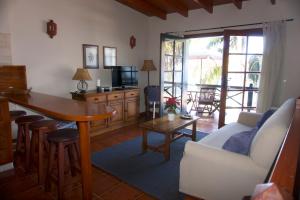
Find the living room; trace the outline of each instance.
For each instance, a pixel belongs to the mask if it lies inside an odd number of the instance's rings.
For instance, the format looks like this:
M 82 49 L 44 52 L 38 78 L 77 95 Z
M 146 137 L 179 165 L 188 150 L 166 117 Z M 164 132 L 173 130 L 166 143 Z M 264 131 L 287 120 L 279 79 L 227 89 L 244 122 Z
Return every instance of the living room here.
M 83 60 L 84 44 L 97 46 L 98 67 L 88 70 L 91 80 L 87 81 L 89 90 L 96 90 L 97 80 L 101 80 L 101 87 L 110 88 L 113 84 L 111 69 L 105 66 L 105 47 L 111 47 L 116 50 L 116 66 L 135 66 L 138 70 L 138 97 L 129 90 L 127 94 L 136 97 L 134 104 L 139 106 L 139 114 L 145 114 L 146 107 L 145 103 L 144 88 L 151 85 L 163 87 L 163 79 L 162 34 L 175 36 L 177 41 L 182 40 L 182 36 L 201 35 L 224 32 L 224 30 L 237 30 L 261 29 L 267 22 L 284 21 L 286 28 L 284 47 L 280 52 L 282 56 L 280 77 L 277 81 L 274 93 L 267 92 L 265 96 L 273 95 L 271 106 L 278 107 L 290 98 L 298 98 L 300 89 L 299 79 L 300 69 L 298 65 L 300 59 L 297 53 L 300 42 L 298 38 L 300 30 L 300 24 L 298 20 L 300 16 L 300 3 L 296 0 L 266 0 L 230 1 L 213 1 L 222 4 L 213 6 L 211 10 L 201 4 L 198 9 L 186 10 L 182 11 L 176 3 L 155 1 L 151 2 L 164 5 L 171 4 L 174 12 L 155 12 L 154 8 L 147 11 L 143 10 L 143 6 L 131 8 L 129 4 L 136 1 L 92 0 L 61 1 L 57 0 L 31 0 L 27 1 L 15 0 L 0 0 L 0 27 L 1 39 L 6 38 L 9 43 L 6 57 L 1 57 L 0 65 L 26 65 L 26 72 L 27 88 L 31 88 L 35 92 L 72 99 L 70 92 L 78 91 L 77 85 L 78 81 L 72 79 L 78 68 L 82 68 L 85 64 Z M 93 180 L 92 186 L 93 198 L 104 199 L 144 199 L 159 198 L 160 196 L 150 192 L 145 186 L 137 186 L 126 178 L 110 173 L 105 170 L 92 167 Z M 94 153 L 142 136 L 142 128 L 136 123 L 129 123 L 124 119 L 126 126 L 120 129 L 121 125 L 101 132 L 99 129 L 93 130 L 96 136 L 91 138 L 91 152 Z M 52 188 L 50 193 L 44 192 L 44 188 L 36 185 L 36 173 L 30 173 L 23 182 L 15 173 L 11 178 L 1 179 L 6 186 L 1 192 L 6 190 L 17 195 L 9 197 L 5 192 L 5 198 L 20 198 L 35 199 L 41 196 L 46 199 L 56 198 L 56 190 Z M 196 126 L 198 131 L 210 133 L 216 131 L 220 124 L 220 119 L 226 122 L 226 109 L 220 99 L 220 107 L 213 113 L 214 117 L 206 117 L 199 119 Z M 66 188 L 65 199 L 82 197 L 80 178 L 76 177 Z M 47 33 L 47 24 L 51 19 L 56 25 L 56 34 L 51 39 Z M 156 70 L 148 72 L 142 70 L 145 60 L 151 60 Z M 132 104 L 125 105 L 127 92 L 123 91 L 123 110 L 132 110 Z M 10 109 L 22 109 L 24 107 L 12 104 Z M 16 139 L 17 127 L 13 126 L 12 134 Z M 162 155 L 156 153 L 160 162 L 164 160 Z M 10 174 L 4 172 L 2 176 L 6 177 Z M 160 187 L 159 191 L 164 191 L 166 187 Z M 186 194 L 200 198 L 200 195 Z M 16 183 L 21 186 L 13 188 Z M 179 177 L 175 180 L 178 186 Z M 138 143 L 138 151 L 142 145 Z

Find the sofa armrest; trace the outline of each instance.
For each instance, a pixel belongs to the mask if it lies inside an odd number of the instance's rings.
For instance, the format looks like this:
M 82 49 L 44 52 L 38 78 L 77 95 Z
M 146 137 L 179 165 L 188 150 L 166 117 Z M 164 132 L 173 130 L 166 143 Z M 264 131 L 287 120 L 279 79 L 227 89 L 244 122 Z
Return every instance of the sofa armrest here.
M 243 112 L 240 112 L 238 120 L 238 123 L 240 123 L 251 127 L 255 127 L 258 120 L 261 118 L 262 114 L 260 113 Z
M 245 195 L 251 194 L 255 185 L 264 181 L 268 171 L 260 166 L 256 165 L 254 161 L 248 156 L 230 152 L 228 151 L 203 144 L 194 142 L 187 142 L 185 148 L 185 152 L 180 164 L 180 191 L 186 194 L 206 199 L 240 199 Z

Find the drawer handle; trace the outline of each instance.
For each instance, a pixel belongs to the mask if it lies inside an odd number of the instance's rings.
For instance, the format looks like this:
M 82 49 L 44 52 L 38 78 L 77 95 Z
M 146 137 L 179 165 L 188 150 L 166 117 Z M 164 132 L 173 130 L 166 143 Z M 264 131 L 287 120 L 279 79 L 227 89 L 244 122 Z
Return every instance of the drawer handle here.
M 129 94 L 132 96 L 135 94 L 133 93 Z
M 118 98 L 118 96 L 114 96 L 114 98 Z
M 97 101 L 100 99 L 96 98 L 93 100 Z

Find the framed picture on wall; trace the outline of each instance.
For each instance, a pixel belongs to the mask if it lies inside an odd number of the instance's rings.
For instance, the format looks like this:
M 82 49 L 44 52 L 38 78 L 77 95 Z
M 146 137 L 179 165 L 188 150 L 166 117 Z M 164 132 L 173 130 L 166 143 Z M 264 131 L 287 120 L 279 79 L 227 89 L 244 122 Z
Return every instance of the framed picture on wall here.
M 84 68 L 95 69 L 99 68 L 99 49 L 98 45 L 95 45 L 83 44 L 83 66 Z
M 117 64 L 117 49 L 118 48 L 114 47 L 103 46 L 103 64 L 104 68 L 111 68 L 112 66 L 116 66 Z

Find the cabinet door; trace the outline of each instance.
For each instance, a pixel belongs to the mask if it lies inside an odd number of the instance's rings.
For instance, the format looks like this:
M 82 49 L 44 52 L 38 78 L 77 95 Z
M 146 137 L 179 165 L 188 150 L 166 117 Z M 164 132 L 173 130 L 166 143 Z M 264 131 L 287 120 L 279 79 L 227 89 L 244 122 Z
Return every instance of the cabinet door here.
M 123 122 L 124 120 L 124 102 L 123 100 L 120 100 L 116 101 L 110 101 L 108 104 L 117 111 L 116 112 L 116 113 L 112 118 L 110 122 L 112 123 L 116 123 Z
M 105 119 L 103 120 L 91 121 L 91 127 L 94 128 L 106 128 L 107 126 L 107 121 L 109 120 Z M 96 103 L 100 106 L 106 105 L 106 102 L 101 102 L 103 103 Z
M 126 99 L 125 102 L 125 120 L 127 121 L 137 119 L 139 115 L 139 99 L 137 98 L 129 98 L 131 99 Z
M 86 98 L 86 101 L 89 103 L 96 104 L 102 107 L 103 105 L 107 105 L 106 100 L 106 96 L 98 96 L 100 97 L 96 97 Z M 92 128 L 106 128 L 107 126 L 107 120 L 105 119 L 106 120 L 91 121 L 90 124 Z

